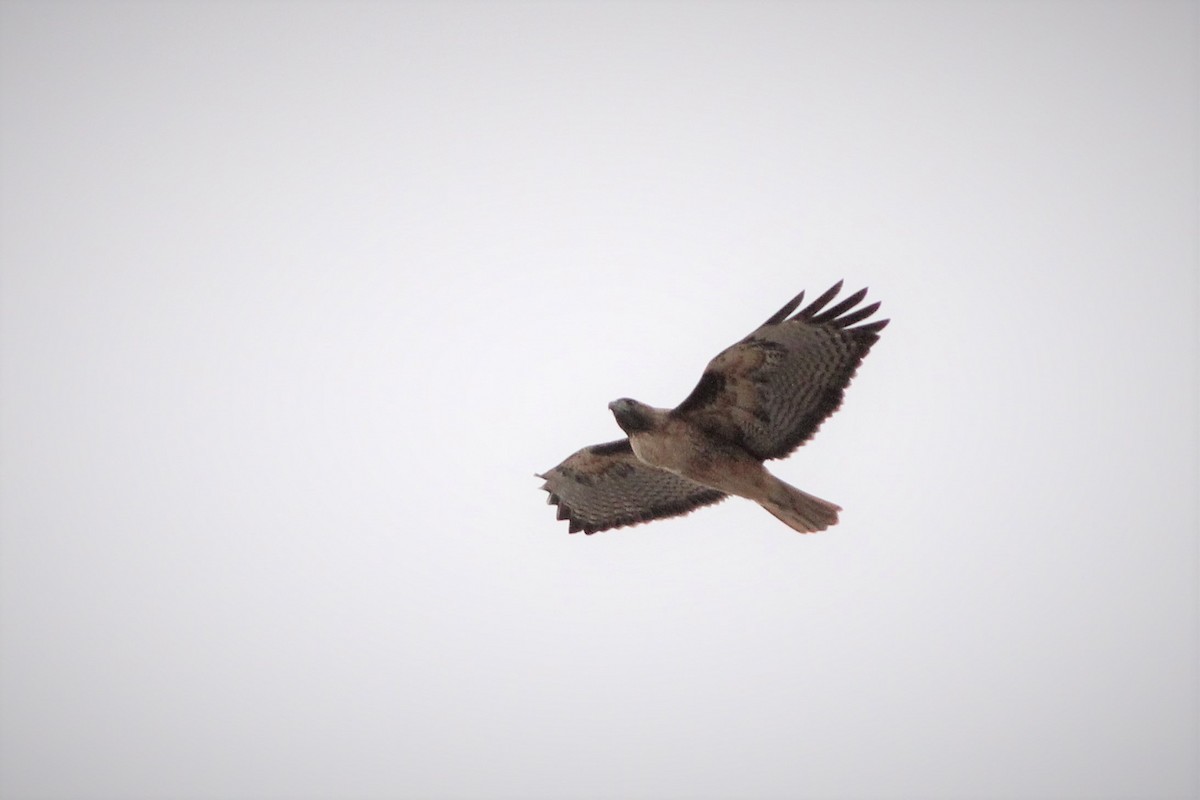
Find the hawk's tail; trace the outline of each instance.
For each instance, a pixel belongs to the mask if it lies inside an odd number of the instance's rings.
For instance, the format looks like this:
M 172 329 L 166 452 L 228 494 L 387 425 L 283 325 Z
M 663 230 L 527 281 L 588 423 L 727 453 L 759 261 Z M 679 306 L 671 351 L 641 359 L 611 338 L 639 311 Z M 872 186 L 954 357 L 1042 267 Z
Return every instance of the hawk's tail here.
M 768 497 L 760 502 L 763 507 L 783 522 L 798 532 L 807 533 L 822 531 L 838 522 L 838 512 L 842 509 L 837 505 L 807 493 L 776 478 Z

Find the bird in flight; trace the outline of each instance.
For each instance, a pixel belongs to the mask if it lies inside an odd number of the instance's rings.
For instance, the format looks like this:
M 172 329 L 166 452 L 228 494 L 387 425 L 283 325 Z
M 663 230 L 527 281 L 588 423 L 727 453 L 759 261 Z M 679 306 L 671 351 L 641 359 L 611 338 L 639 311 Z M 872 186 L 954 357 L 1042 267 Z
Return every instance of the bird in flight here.
M 856 308 L 866 295 L 865 288 L 826 308 L 842 289 L 841 281 L 794 315 L 804 299 L 802 291 L 753 332 L 712 359 L 691 394 L 673 410 L 655 408 L 625 397 L 608 404 L 626 438 L 582 448 L 545 473 L 539 475 L 559 518 L 569 520 L 569 532 L 593 533 L 680 515 L 735 495 L 755 501 L 794 530 L 804 533 L 821 531 L 837 523 L 839 506 L 798 489 L 771 474 L 762 462 L 787 456 L 810 439 L 825 419 L 839 408 L 848 384 L 889 319 L 864 322 L 878 309 L 880 302 Z

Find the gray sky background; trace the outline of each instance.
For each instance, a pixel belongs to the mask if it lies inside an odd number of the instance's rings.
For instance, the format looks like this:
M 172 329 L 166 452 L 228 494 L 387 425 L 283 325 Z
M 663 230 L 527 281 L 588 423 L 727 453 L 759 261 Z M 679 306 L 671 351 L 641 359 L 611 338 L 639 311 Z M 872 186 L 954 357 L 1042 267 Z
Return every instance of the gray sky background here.
M 0 4 L 0 794 L 7 798 L 916 798 L 1182 797 L 1197 794 L 1197 6 L 1193 3 L 6 3 Z M 532 477 L 578 448 L 619 434 L 605 404 L 620 395 L 671 406 L 687 395 L 709 357 L 751 330 L 801 288 L 819 292 L 839 278 L 870 289 L 893 321 L 817 440 L 773 469 L 784 479 L 846 508 L 837 529 L 803 538 L 746 501 L 595 537 L 569 536 Z

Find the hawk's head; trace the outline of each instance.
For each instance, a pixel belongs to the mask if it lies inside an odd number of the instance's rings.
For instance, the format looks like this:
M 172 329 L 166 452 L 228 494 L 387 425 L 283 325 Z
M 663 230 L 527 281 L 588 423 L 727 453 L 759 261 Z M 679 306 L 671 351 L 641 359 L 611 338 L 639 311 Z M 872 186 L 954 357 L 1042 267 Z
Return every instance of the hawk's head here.
M 651 430 L 655 425 L 655 417 L 653 408 L 637 401 L 627 398 L 621 398 L 610 403 L 608 407 L 613 413 L 619 426 L 629 435 L 639 432 Z

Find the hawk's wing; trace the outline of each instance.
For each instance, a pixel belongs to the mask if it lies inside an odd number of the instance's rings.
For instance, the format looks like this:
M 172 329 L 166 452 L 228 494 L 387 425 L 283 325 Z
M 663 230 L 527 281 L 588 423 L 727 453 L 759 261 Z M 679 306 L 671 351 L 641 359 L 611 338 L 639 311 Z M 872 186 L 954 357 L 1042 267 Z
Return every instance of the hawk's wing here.
M 635 458 L 628 438 L 581 449 L 540 477 L 546 479 L 542 488 L 550 493 L 549 503 L 558 506 L 558 519 L 568 519 L 571 534 L 581 530 L 590 535 L 596 532 L 684 514 L 696 508 L 721 501 L 725 494 L 664 470 L 647 465 Z
M 713 435 L 738 443 L 760 460 L 784 457 L 810 438 L 824 420 L 841 406 L 845 387 L 889 320 L 881 320 L 851 328 L 878 310 L 879 302 L 855 310 L 868 291 L 864 288 L 825 311 L 825 307 L 841 290 L 841 281 L 807 307 L 788 318 L 803 299 L 803 291 L 747 337 L 711 360 L 692 394 L 670 413 L 690 421 Z

